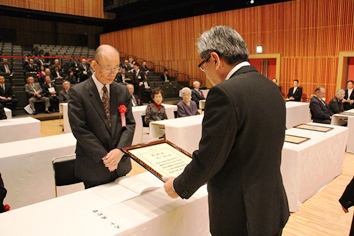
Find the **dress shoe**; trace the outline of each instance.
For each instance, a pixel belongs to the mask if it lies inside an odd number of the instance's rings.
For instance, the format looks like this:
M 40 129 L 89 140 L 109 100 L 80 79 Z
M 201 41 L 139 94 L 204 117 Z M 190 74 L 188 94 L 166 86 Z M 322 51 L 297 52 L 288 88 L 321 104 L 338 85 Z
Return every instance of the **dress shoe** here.
M 32 115 L 37 115 L 37 112 L 35 111 L 33 111 Z
M 53 113 L 48 110 L 46 110 L 45 113 L 49 114 Z

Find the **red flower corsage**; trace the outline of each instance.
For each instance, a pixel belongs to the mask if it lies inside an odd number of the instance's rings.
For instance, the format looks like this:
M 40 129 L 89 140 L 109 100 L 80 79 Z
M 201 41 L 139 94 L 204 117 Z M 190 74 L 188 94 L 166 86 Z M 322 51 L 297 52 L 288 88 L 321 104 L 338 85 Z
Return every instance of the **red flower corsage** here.
M 5 204 L 4 207 L 5 212 L 10 210 L 10 206 L 7 204 Z
M 140 105 L 141 101 L 140 103 L 140 99 L 138 99 L 138 105 Z
M 126 125 L 126 121 L 125 114 L 127 111 L 127 109 L 125 105 L 120 105 L 118 108 L 118 110 L 120 114 L 121 123 L 122 127 L 125 127 Z

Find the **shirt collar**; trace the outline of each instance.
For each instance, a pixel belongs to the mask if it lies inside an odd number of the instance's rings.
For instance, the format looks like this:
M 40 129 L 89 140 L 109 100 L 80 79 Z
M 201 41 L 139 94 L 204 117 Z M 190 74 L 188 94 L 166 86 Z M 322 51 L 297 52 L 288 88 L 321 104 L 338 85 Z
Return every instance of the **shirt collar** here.
M 226 77 L 225 81 L 226 80 L 227 80 L 238 70 L 242 67 L 247 66 L 251 65 L 250 64 L 249 62 L 245 61 L 243 62 L 242 62 L 238 64 L 230 71 Z
M 99 81 L 98 80 L 95 76 L 95 72 L 92 76 L 92 78 L 95 84 L 99 94 L 100 94 L 100 97 L 102 97 L 103 93 L 102 89 L 104 85 Z M 109 84 L 107 85 L 106 85 L 108 93 L 109 95 L 110 93 L 110 88 Z

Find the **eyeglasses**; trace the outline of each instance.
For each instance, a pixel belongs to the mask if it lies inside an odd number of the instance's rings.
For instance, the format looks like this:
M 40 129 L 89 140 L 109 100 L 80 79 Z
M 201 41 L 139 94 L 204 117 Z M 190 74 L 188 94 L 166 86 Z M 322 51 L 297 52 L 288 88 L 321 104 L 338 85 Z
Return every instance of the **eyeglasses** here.
M 98 61 L 96 61 L 99 66 L 107 73 L 109 73 L 113 71 L 114 72 L 118 72 L 119 70 L 119 68 L 103 68 Z
M 204 68 L 201 66 L 208 61 L 210 59 L 211 55 L 209 53 L 208 57 L 203 60 L 198 66 L 198 67 L 201 71 L 205 72 Z

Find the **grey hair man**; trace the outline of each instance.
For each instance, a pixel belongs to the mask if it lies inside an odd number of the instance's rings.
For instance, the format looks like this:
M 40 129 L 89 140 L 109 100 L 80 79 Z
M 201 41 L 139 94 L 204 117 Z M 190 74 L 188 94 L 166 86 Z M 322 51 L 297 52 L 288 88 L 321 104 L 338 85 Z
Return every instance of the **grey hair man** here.
M 210 231 L 212 235 L 280 235 L 289 217 L 289 208 L 280 170 L 281 155 L 285 134 L 285 106 L 284 101 L 276 86 L 248 63 L 248 51 L 244 41 L 238 32 L 227 26 L 216 26 L 203 33 L 198 40 L 198 53 L 203 60 L 198 66 L 214 86 L 209 90 L 202 126 L 202 137 L 199 144 L 199 150 L 194 151 L 192 160 L 178 177 L 164 177 L 166 193 L 171 197 L 190 198 L 199 187 L 207 183 L 209 203 Z M 254 98 L 258 94 L 262 94 L 262 100 Z
M 345 102 L 344 98 L 345 94 L 345 90 L 343 89 L 339 89 L 338 91 L 337 89 L 336 96 L 334 98 L 333 97 L 329 103 L 329 107 L 332 113 L 335 114 L 342 112 L 345 110 L 343 106 L 343 102 Z
M 325 88 L 321 86 L 320 86 L 315 89 L 315 94 L 311 99 L 309 107 L 310 107 L 311 119 L 312 117 L 313 122 L 326 124 L 330 124 L 331 123 L 332 113 L 330 109 L 327 105 L 324 100 L 325 94 Z

